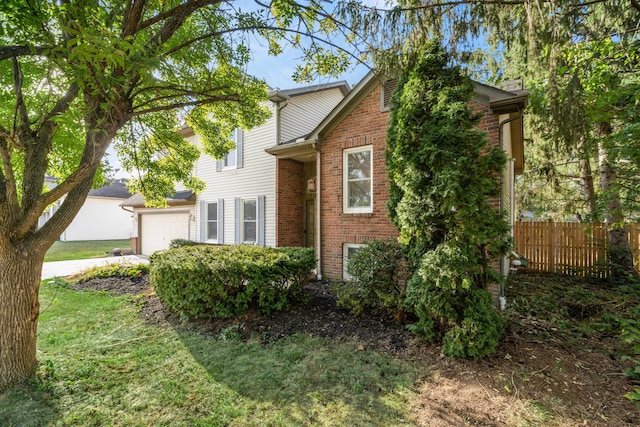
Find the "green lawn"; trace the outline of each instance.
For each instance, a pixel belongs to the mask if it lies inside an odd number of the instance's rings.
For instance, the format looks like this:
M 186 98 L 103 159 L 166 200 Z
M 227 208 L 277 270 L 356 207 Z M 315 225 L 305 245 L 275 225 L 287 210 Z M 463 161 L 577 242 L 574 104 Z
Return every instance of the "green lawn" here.
M 341 344 L 306 336 L 297 336 L 266 346 L 258 342 L 243 342 L 230 330 L 212 338 L 170 327 L 147 326 L 138 314 L 139 307 L 126 297 L 115 297 L 94 291 L 78 292 L 44 281 L 41 292 L 42 313 L 38 333 L 38 357 L 40 364 L 35 376 L 0 399 L 0 423 L 4 426 L 88 425 L 99 426 L 313 426 L 394 426 L 411 424 L 407 402 L 418 373 L 416 367 L 383 354 L 358 350 L 356 345 Z
M 48 251 L 45 257 L 45 262 L 52 261 L 74 260 L 79 259 L 96 258 L 105 257 L 113 248 L 130 249 L 130 240 L 126 239 L 124 240 L 110 240 L 88 241 L 56 241 Z

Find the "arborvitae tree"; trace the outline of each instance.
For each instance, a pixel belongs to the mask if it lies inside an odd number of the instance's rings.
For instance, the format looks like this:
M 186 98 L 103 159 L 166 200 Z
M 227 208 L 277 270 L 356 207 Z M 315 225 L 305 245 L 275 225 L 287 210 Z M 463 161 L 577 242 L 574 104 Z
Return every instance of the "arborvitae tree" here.
M 409 247 L 409 258 L 414 274 L 407 287 L 407 305 L 418 317 L 418 322 L 411 326 L 413 331 L 433 341 L 444 341 L 443 352 L 449 356 L 479 358 L 493 352 L 503 329 L 503 320 L 493 308 L 486 287 L 490 282 L 503 280 L 500 274 L 492 268 L 492 262 L 510 250 L 509 225 L 499 210 L 488 204 L 488 198 L 498 197 L 500 190 L 500 176 L 506 161 L 505 153 L 498 147 L 490 147 L 485 134 L 476 128 L 480 117 L 471 111 L 469 104 L 474 88 L 472 81 L 457 67 L 449 66 L 449 57 L 439 43 L 432 41 L 425 45 L 415 61 L 402 73 L 392 99 L 392 115 L 387 137 L 386 161 L 391 185 L 391 195 L 388 207 L 390 216 L 400 232 L 400 241 Z

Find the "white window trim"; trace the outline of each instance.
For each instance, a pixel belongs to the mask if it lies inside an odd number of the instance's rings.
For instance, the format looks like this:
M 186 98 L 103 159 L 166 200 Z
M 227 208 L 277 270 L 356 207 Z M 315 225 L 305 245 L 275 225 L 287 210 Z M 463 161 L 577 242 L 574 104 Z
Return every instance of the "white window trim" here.
M 225 155 L 222 159 L 222 170 L 229 170 L 238 168 L 238 153 L 239 143 L 238 139 L 239 139 L 240 132 L 238 128 L 233 130 L 231 139 L 232 139 L 235 145 L 235 148 Z M 234 163 L 229 165 L 224 164 L 229 154 L 235 153 L 234 159 Z
M 259 218 L 260 214 L 258 205 L 258 201 L 257 197 L 244 197 L 240 199 L 240 242 L 243 244 L 249 244 L 256 245 L 258 244 L 259 222 Z M 244 231 L 245 229 L 244 206 L 245 201 L 249 201 L 251 200 L 255 201 L 256 209 L 256 219 L 252 221 L 255 222 L 255 227 L 256 233 L 255 240 L 251 241 L 245 240 Z
M 216 205 L 216 215 L 218 215 L 219 211 L 218 205 L 218 201 L 214 201 L 210 202 L 206 202 L 205 207 L 206 211 L 205 212 L 205 242 L 210 243 L 218 243 L 220 236 L 215 239 L 208 239 L 209 231 L 209 225 L 211 221 L 209 219 L 209 205 L 214 204 Z M 220 218 L 216 218 L 215 222 L 216 224 L 216 230 L 218 234 L 219 228 L 218 223 L 219 225 Z
M 373 177 L 374 173 L 373 160 L 373 149 L 372 145 L 365 145 L 343 150 L 343 213 L 372 213 L 374 200 L 373 195 Z M 370 206 L 354 207 L 349 207 L 348 166 L 348 155 L 352 153 L 362 152 L 369 151 L 371 164 L 370 167 Z
M 343 279 L 346 280 L 350 280 L 352 279 L 350 275 L 349 275 L 347 271 L 348 259 L 348 249 L 354 248 L 358 248 L 358 249 L 363 247 L 367 245 L 364 244 L 346 243 L 343 243 Z

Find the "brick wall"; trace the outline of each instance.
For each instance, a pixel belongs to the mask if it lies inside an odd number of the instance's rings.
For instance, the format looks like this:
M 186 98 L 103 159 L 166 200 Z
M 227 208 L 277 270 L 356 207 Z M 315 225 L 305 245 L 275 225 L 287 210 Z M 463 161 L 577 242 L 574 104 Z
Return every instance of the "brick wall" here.
M 380 89 L 378 85 L 324 140 L 321 146 L 321 225 L 322 273 L 324 278 L 342 279 L 342 252 L 344 243 L 362 243 L 375 238 L 397 238 L 398 232 L 387 216 L 388 183 L 384 158 L 384 152 L 389 113 L 380 111 Z M 343 149 L 368 145 L 373 145 L 373 212 L 364 214 L 351 214 L 343 213 Z
M 374 238 L 383 239 L 398 237 L 398 232 L 387 216 L 387 205 L 389 188 L 384 158 L 386 134 L 390 113 L 380 111 L 380 85 L 376 88 L 326 137 L 320 147 L 321 153 L 321 240 L 322 274 L 325 279 L 341 279 L 343 270 L 343 243 L 363 243 Z M 367 145 L 373 145 L 373 213 L 353 214 L 343 213 L 343 149 Z M 485 113 L 478 127 L 487 133 L 492 144 L 499 144 L 499 118 L 497 114 L 490 114 L 489 107 L 474 101 L 470 105 L 475 111 Z M 492 202 L 499 204 L 499 198 Z
M 287 159 L 277 159 L 276 168 L 276 185 L 277 189 L 276 196 L 276 246 L 304 246 L 304 206 L 303 202 L 304 198 L 304 182 L 303 178 L 304 168 L 304 164 L 295 160 Z

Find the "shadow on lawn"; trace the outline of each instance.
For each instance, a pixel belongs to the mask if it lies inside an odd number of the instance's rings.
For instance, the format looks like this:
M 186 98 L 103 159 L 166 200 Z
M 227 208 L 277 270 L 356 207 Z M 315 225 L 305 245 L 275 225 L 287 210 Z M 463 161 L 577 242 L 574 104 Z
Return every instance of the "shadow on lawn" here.
M 417 370 L 409 364 L 398 361 L 386 355 L 366 350 L 359 350 L 356 344 L 337 344 L 325 339 L 316 338 L 305 335 L 295 335 L 267 344 L 260 343 L 257 339 L 242 341 L 231 328 L 214 337 L 204 337 L 198 333 L 178 331 L 180 337 L 193 356 L 208 372 L 215 381 L 223 383 L 241 395 L 257 402 L 266 409 L 265 414 L 253 414 L 251 420 L 256 422 L 264 416 L 267 423 L 272 416 L 284 425 L 322 424 L 345 425 L 399 425 L 410 422 L 406 411 L 407 405 L 401 403 L 417 377 Z
M 32 376 L 24 383 L 4 394 L 0 394 L 0 425 L 8 427 L 35 427 L 53 425 L 60 416 L 58 408 L 49 404 L 48 393 L 42 389 L 36 378 Z

